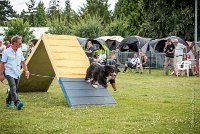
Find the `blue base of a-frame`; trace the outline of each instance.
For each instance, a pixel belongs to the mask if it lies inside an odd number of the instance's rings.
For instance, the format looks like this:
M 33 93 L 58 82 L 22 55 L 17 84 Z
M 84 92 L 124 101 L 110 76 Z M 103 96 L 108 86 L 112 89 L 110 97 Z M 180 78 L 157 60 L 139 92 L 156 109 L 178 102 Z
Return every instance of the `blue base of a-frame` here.
M 86 81 L 82 78 L 59 78 L 59 83 L 63 92 L 64 96 L 66 99 L 69 106 L 69 107 L 80 106 L 100 105 L 116 105 L 117 103 L 107 89 L 103 88 L 102 86 L 98 86 L 98 88 L 93 88 L 90 83 L 84 82 Z

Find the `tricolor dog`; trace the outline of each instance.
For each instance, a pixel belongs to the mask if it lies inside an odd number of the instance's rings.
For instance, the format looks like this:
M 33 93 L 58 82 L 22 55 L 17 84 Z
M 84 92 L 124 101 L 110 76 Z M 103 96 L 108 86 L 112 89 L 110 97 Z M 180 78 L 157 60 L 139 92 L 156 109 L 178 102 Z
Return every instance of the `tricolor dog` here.
M 114 91 L 116 91 L 115 79 L 117 75 L 120 70 L 118 69 L 118 65 L 102 65 L 98 63 L 94 63 L 94 61 L 88 68 L 86 74 L 85 80 L 88 82 L 91 82 L 93 87 L 96 88 L 98 87 L 96 83 L 97 82 L 105 88 L 107 88 L 107 82 L 111 82 L 109 83 L 111 84 Z

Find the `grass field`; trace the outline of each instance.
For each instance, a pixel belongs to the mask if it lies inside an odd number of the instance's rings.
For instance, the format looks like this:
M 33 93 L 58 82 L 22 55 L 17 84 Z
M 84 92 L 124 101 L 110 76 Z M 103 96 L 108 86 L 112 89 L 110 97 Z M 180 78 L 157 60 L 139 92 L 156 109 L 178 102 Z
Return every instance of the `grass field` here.
M 149 74 L 147 69 L 143 75 L 128 72 L 124 74 L 120 73 L 117 78 L 117 82 L 118 92 L 113 92 L 109 84 L 109 90 L 114 97 L 118 104 L 117 106 L 99 106 L 83 107 L 69 108 L 66 103 L 65 99 L 59 86 L 55 79 L 47 93 L 19 93 L 18 95 L 25 105 L 23 110 L 19 111 L 15 109 L 5 108 L 5 102 L 6 92 L 7 86 L 0 84 L 0 133 L 4 134 L 21 133 L 25 134 L 36 133 L 40 134 L 47 133 L 68 133 L 70 134 L 75 133 L 80 134 L 89 133 L 93 134 L 98 133 L 112 134 L 133 133 L 167 133 L 181 134 L 184 133 L 200 133 L 200 77 L 185 77 L 165 76 L 162 70 L 152 70 L 151 74 Z M 192 111 L 192 90 L 195 89 L 195 112 Z M 192 115 L 194 115 L 194 120 L 192 119 Z

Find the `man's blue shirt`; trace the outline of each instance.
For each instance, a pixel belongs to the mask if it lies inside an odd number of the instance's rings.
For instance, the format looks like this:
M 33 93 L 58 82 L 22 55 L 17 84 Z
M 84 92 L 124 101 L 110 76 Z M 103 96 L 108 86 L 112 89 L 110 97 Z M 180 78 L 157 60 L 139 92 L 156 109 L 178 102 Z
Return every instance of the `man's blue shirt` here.
M 19 47 L 15 53 L 14 51 L 11 46 L 10 48 L 9 46 L 9 48 L 3 51 L 3 53 L 1 61 L 5 63 L 5 75 L 8 75 L 16 79 L 18 79 L 20 75 L 21 63 L 23 61 L 25 61 L 25 59 L 23 55 L 23 53 Z

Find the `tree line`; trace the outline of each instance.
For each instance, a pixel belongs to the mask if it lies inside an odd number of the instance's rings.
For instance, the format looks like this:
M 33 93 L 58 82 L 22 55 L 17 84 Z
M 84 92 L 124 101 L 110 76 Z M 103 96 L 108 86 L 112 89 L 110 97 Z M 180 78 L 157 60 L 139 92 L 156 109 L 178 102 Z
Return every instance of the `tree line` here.
M 18 15 L 11 5 L 9 0 L 0 0 L 0 26 L 6 26 L 11 27 L 16 24 L 27 29 L 26 26 L 37 27 L 49 27 L 49 33 L 56 34 L 63 34 L 74 35 L 87 38 L 93 38 L 106 35 L 119 35 L 125 37 L 129 36 L 136 35 L 152 38 L 160 38 L 171 35 L 175 35 L 184 38 L 182 39 L 193 41 L 194 39 L 194 12 L 195 2 L 192 0 L 191 1 L 185 0 L 118 0 L 115 6 L 114 11 L 110 11 L 109 8 L 108 0 L 86 0 L 86 4 L 81 7 L 77 13 L 72 9 L 70 4 L 70 0 L 65 0 L 65 7 L 61 8 L 60 2 L 57 0 L 50 0 L 48 7 L 44 7 L 44 3 L 41 1 L 36 5 L 35 0 L 30 0 L 26 3 L 28 10 L 26 11 L 24 10 Z M 18 19 L 11 19 L 16 18 Z

